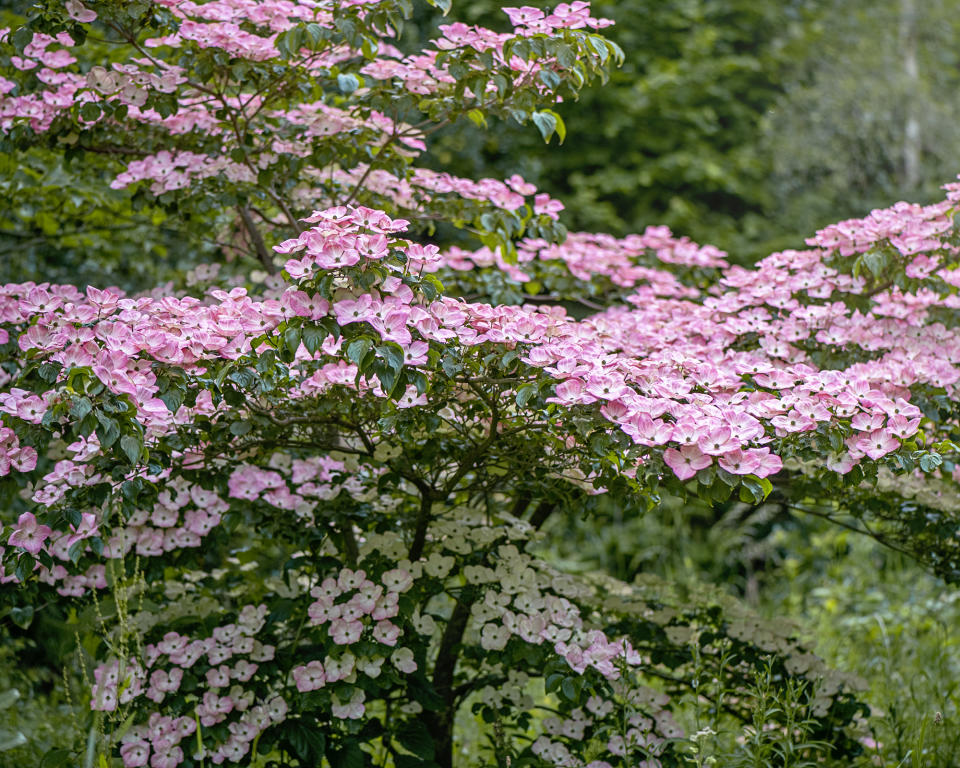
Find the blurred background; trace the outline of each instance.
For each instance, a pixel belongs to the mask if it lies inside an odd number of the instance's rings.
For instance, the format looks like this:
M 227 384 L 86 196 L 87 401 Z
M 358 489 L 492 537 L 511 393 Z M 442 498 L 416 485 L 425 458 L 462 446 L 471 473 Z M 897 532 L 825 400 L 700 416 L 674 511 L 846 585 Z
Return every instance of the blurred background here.
M 803 246 L 803 239 L 822 226 L 900 200 L 931 202 L 940 198 L 938 187 L 960 173 L 960 45 L 960 6 L 953 0 L 598 0 L 594 13 L 617 21 L 605 33 L 623 48 L 627 61 L 607 84 L 590 88 L 579 102 L 560 106 L 569 133 L 563 146 L 544 146 L 536 133 L 496 125 L 483 132 L 468 124 L 447 133 L 430 147 L 433 164 L 469 175 L 518 173 L 566 203 L 569 228 L 625 234 L 663 223 L 678 233 L 726 249 L 734 260 L 745 264 L 779 248 Z M 459 18 L 497 28 L 503 3 L 477 0 L 454 7 Z

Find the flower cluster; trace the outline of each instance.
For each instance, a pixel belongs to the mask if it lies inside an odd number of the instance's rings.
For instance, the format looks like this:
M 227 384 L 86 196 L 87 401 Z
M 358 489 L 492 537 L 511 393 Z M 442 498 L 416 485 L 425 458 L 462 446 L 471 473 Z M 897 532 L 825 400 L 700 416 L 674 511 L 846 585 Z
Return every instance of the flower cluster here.
M 235 622 L 215 627 L 206 639 L 194 639 L 172 631 L 165 633 L 161 639 L 144 647 L 142 659 L 114 660 L 99 666 L 94 672 L 91 708 L 109 713 L 144 698 L 159 706 L 169 697 L 177 696 L 186 675 L 198 676 L 198 669 L 203 669 L 204 691 L 199 695 L 194 714 L 175 717 L 153 710 L 146 722 L 127 731 L 121 739 L 120 753 L 127 768 L 147 765 L 173 768 L 184 761 L 184 752 L 180 742 L 195 732 L 198 726 L 207 729 L 228 721 L 228 738 L 209 752 L 213 763 L 238 762 L 248 753 L 251 744 L 263 730 L 284 719 L 288 708 L 282 697 L 274 695 L 265 701 L 257 702 L 254 692 L 248 689 L 261 663 L 273 660 L 275 648 L 258 640 L 256 636 L 264 626 L 267 608 L 262 606 L 244 606 Z

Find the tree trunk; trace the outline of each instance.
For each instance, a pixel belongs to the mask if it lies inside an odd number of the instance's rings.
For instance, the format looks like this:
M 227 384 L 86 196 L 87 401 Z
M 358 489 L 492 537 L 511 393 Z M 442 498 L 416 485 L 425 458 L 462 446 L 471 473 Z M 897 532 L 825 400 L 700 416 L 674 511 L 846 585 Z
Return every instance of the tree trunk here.
M 917 45 L 917 17 L 916 0 L 901 0 L 899 40 L 903 58 L 905 86 L 904 90 L 906 111 L 904 129 L 904 141 L 902 150 L 903 184 L 907 191 L 912 192 L 919 186 L 920 178 L 921 132 L 919 117 L 917 113 L 917 91 L 920 85 Z
M 436 692 L 444 701 L 443 708 L 435 712 L 425 712 L 425 722 L 434 741 L 435 761 L 440 768 L 453 768 L 453 735 L 457 702 L 453 684 L 456 664 L 459 654 L 459 646 L 468 622 L 473 600 L 461 597 L 456 604 L 442 636 L 434 671 L 433 685 Z

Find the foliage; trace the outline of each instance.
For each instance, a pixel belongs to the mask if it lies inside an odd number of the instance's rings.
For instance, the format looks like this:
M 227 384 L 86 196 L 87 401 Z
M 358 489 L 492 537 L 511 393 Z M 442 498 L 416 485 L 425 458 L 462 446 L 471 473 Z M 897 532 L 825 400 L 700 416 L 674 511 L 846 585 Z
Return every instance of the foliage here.
M 752 269 L 730 266 L 722 252 L 655 227 L 622 238 L 564 231 L 560 204 L 518 176 L 472 181 L 418 165 L 428 138 L 441 127 L 510 118 L 549 141 L 567 130 L 558 109 L 622 59 L 586 3 L 560 4 L 552 13 L 508 8 L 511 32 L 449 24 L 420 53 L 403 52 L 393 44 L 411 9 L 403 0 L 339 3 L 236 0 L 203 4 L 51 1 L 5 37 L 2 118 L 6 147 L 36 158 L 96 155 L 83 170 L 112 168 L 110 206 L 145 212 L 184 234 L 174 258 L 204 232 L 229 240 L 221 263 L 194 266 L 181 286 L 160 286 L 147 295 L 46 283 L 9 283 L 0 292 L 3 377 L 0 480 L 4 503 L 2 616 L 55 668 L 67 664 L 83 684 L 66 687 L 86 737 L 67 735 L 44 757 L 44 765 L 92 765 L 453 766 L 458 721 L 476 715 L 468 760 L 505 765 L 678 766 L 721 757 L 731 764 L 791 766 L 855 760 L 864 752 L 855 725 L 867 713 L 854 676 L 828 668 L 793 624 L 763 618 L 720 590 L 625 572 L 634 582 L 562 571 L 543 558 L 543 527 L 559 513 L 644 515 L 665 497 L 712 511 L 738 501 L 803 509 L 906 551 L 948 580 L 959 578 L 956 507 L 944 501 L 954 483 L 957 363 L 956 183 L 935 206 L 899 206 L 819 231 L 807 251 L 774 253 Z M 479 242 L 440 250 L 430 239 L 438 224 L 472 234 Z
M 894 200 L 936 200 L 939 169 L 952 166 L 960 140 L 955 102 L 942 96 L 958 88 L 956 49 L 957 20 L 952 3 L 939 1 L 889 0 L 882 2 L 829 2 L 806 29 L 795 65 L 782 82 L 783 92 L 773 106 L 763 132 L 772 157 L 769 192 L 773 210 L 789 208 L 794 230 L 807 231 L 835 218 L 857 215 L 859 211 L 888 204 Z
M 741 258 L 761 256 L 765 242 L 776 238 L 795 247 L 808 232 L 781 218 L 780 209 L 770 206 L 773 157 L 762 139 L 765 115 L 783 98 L 783 83 L 809 49 L 799 47 L 811 23 L 820 16 L 822 2 L 753 3 L 740 0 L 629 0 L 594 4 L 617 23 L 608 33 L 629 55 L 607 84 L 585 91 L 577 103 L 567 103 L 558 108 L 568 126 L 568 139 L 558 148 L 539 147 L 529 134 L 461 129 L 444 133 L 430 150 L 438 166 L 475 174 L 492 168 L 505 175 L 519 169 L 523 175 L 569 204 L 565 219 L 572 227 L 621 235 L 642 230 L 653 221 L 697 240 L 716 243 Z M 474 2 L 463 10 L 470 18 L 483 23 L 496 13 L 497 3 Z

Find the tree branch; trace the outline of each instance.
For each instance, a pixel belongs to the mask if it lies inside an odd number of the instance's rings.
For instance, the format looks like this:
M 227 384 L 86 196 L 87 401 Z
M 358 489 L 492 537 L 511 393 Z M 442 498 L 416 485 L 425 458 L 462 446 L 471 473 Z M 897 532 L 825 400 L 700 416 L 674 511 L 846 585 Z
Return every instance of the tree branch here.
M 557 505 L 549 501 L 544 500 L 536 507 L 530 517 L 529 522 L 534 529 L 539 530 L 553 512 L 557 509 Z
M 272 258 L 261 235 L 252 218 L 249 208 L 245 205 L 239 205 L 237 209 L 254 247 L 260 261 L 269 274 L 275 274 L 277 270 Z
M 431 519 L 432 507 L 434 499 L 432 493 L 427 489 L 421 489 L 421 503 L 419 512 L 417 517 L 413 540 L 408 555 L 411 562 L 416 562 L 422 555 L 425 544 L 428 527 Z

